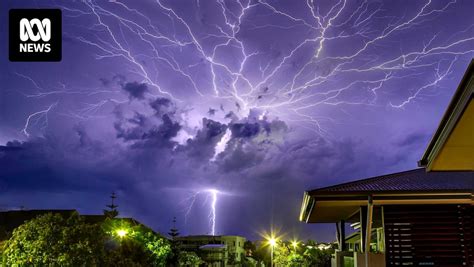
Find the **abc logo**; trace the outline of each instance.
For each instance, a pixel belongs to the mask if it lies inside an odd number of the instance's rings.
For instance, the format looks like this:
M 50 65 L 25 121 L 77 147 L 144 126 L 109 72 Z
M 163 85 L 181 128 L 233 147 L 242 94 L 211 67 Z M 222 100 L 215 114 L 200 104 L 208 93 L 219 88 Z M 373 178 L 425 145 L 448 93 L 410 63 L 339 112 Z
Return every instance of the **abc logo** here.
M 41 21 L 37 18 L 30 20 L 24 18 L 20 20 L 20 37 L 21 41 L 26 41 L 30 40 L 35 42 L 41 40 L 45 42 L 49 41 L 51 37 L 51 21 L 46 18 Z M 38 30 L 37 34 L 34 33 L 33 28 L 35 25 Z
M 61 9 L 11 9 L 9 13 L 9 38 L 9 57 L 10 61 L 60 61 L 62 53 L 61 20 Z

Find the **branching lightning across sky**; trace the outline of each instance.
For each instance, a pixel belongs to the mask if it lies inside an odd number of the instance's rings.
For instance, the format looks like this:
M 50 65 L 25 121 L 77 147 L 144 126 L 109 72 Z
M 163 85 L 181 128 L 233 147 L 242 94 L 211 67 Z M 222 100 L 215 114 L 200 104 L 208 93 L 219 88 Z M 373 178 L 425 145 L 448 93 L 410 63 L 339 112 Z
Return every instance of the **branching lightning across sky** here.
M 198 25 L 172 2 L 157 0 L 151 5 L 153 13 L 140 9 L 125 1 L 104 2 L 88 0 L 81 3 L 62 6 L 66 17 L 74 19 L 86 18 L 91 23 L 75 25 L 76 30 L 69 33 L 73 39 L 95 52 L 95 61 L 120 60 L 123 71 L 140 79 L 152 89 L 148 93 L 153 96 L 163 96 L 179 102 L 193 98 L 194 104 L 221 106 L 225 103 L 227 111 L 231 111 L 240 118 L 246 118 L 252 110 L 278 117 L 286 121 L 311 130 L 324 137 L 330 135 L 329 122 L 341 120 L 335 113 L 354 106 L 401 108 L 414 104 L 424 96 L 424 92 L 433 90 L 441 85 L 460 57 L 474 55 L 474 24 L 466 26 L 444 40 L 435 33 L 413 46 L 406 48 L 400 42 L 398 50 L 386 51 L 383 47 L 397 41 L 403 34 L 418 30 L 426 23 L 430 23 L 459 3 L 455 0 L 439 3 L 429 0 L 415 4 L 411 12 L 397 18 L 386 12 L 381 3 L 364 0 L 356 4 L 343 0 L 333 2 L 331 6 L 321 6 L 317 1 L 307 0 L 299 12 L 288 10 L 276 3 L 259 0 L 249 0 L 205 2 L 212 9 L 213 21 Z M 128 102 L 116 97 L 120 89 L 72 87 L 58 81 L 54 86 L 42 87 L 42 83 L 23 73 L 15 74 L 33 85 L 33 92 L 21 93 L 26 97 L 32 99 L 66 96 L 80 96 L 92 99 L 79 109 L 62 111 L 63 115 L 79 120 L 104 118 L 102 107 L 110 103 L 117 105 Z M 248 34 L 282 30 L 282 46 L 277 49 L 278 55 L 272 55 L 272 44 L 264 50 Z M 40 119 L 47 127 L 47 116 L 53 106 L 48 109 L 33 113 L 27 117 L 22 132 L 29 137 L 28 128 L 31 120 Z M 171 81 L 179 80 L 185 93 L 178 92 Z M 202 3 L 191 7 L 198 15 L 204 7 Z M 224 149 L 228 138 L 227 134 L 219 146 Z M 402 80 L 407 81 L 402 88 L 398 87 Z M 332 108 L 332 113 L 320 112 Z M 268 19 L 258 20 L 259 14 Z M 286 39 L 292 39 L 292 43 L 286 43 Z
M 236 103 L 238 115 L 246 116 L 251 109 L 261 109 L 285 117 L 289 120 L 304 122 L 321 127 L 315 109 L 322 106 L 374 105 L 379 93 L 400 77 L 415 76 L 430 68 L 434 70 L 447 66 L 440 66 L 436 56 L 454 57 L 458 55 L 472 54 L 474 50 L 465 47 L 474 42 L 474 36 L 459 36 L 443 43 L 434 36 L 417 49 L 395 55 L 384 56 L 372 53 L 374 49 L 396 34 L 408 31 L 434 19 L 458 2 L 453 1 L 435 5 L 432 0 L 425 1 L 413 15 L 407 15 L 396 20 L 381 14 L 383 10 L 379 3 L 362 1 L 355 7 L 345 0 L 338 1 L 323 14 L 316 2 L 311 0 L 306 1 L 307 14 L 294 14 L 263 0 L 255 1 L 238 1 L 233 4 L 220 0 L 216 1 L 216 23 L 207 25 L 205 29 L 196 27 L 187 18 L 164 1 L 156 0 L 156 7 L 161 13 L 159 22 L 149 15 L 120 1 L 114 1 L 107 5 L 92 1 L 86 1 L 84 6 L 64 7 L 70 17 L 89 16 L 97 22 L 89 28 L 91 34 L 84 36 L 75 36 L 77 40 L 98 49 L 97 61 L 119 56 L 130 67 L 129 72 L 139 76 L 148 84 L 157 89 L 159 94 L 176 99 L 180 98 L 164 85 L 166 81 L 156 76 L 160 72 L 169 72 L 187 82 L 190 90 L 200 97 Z M 253 24 L 252 15 L 255 11 L 281 19 L 280 24 L 304 29 L 305 35 L 289 51 L 282 51 L 282 56 L 277 58 L 267 58 L 268 51 L 260 50 L 252 46 L 247 39 L 241 37 L 243 30 L 289 27 L 269 22 L 261 25 L 249 26 Z M 417 88 L 411 88 L 412 93 L 404 98 L 376 104 L 394 107 L 402 107 L 418 98 L 421 91 L 437 86 L 444 74 Z M 329 46 L 348 41 L 355 39 L 353 52 L 336 55 Z M 380 24 L 380 20 L 388 20 L 387 25 L 381 29 L 372 28 L 373 20 Z M 195 54 L 197 61 L 179 55 L 184 50 Z M 360 91 L 361 97 L 352 100 L 347 91 Z M 202 80 L 201 75 L 196 73 L 196 66 L 207 73 L 208 80 Z M 306 59 L 306 63 L 291 66 L 295 58 Z M 139 46 L 145 48 L 139 52 L 129 43 L 132 39 Z M 171 30 L 162 28 L 167 23 L 174 25 Z M 232 58 L 222 57 L 226 53 L 234 53 Z M 253 66 L 257 61 L 261 67 L 256 70 Z M 156 67 L 150 67 L 147 61 L 152 62 Z M 366 91 L 370 91 L 370 95 L 363 97 Z M 361 84 L 368 89 L 361 91 Z

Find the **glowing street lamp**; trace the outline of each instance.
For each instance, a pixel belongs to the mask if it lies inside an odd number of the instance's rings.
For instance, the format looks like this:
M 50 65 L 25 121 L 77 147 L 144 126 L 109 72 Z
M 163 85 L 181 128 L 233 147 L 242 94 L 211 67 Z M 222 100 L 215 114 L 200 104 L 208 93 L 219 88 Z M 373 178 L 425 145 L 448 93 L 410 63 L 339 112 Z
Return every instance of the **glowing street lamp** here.
M 294 248 L 296 254 L 297 245 L 298 247 L 298 242 L 296 241 L 292 241 L 292 244 Z
M 271 237 L 268 241 L 269 244 L 271 248 L 271 267 L 273 267 L 273 260 L 274 252 L 274 248 L 277 244 L 277 240 L 273 237 Z
M 128 233 L 129 232 L 125 229 L 120 229 L 116 230 L 117 237 L 118 235 L 120 238 L 124 238 Z

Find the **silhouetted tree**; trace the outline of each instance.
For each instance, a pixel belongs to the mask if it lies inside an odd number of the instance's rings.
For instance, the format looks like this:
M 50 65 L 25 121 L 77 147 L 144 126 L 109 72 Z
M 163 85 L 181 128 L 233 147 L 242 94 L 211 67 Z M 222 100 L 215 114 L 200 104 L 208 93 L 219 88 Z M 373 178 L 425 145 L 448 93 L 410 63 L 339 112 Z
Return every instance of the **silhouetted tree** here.
M 116 192 L 112 192 L 111 197 L 110 195 L 111 200 L 111 204 L 105 206 L 109 208 L 108 210 L 106 209 L 103 210 L 104 215 L 109 218 L 113 218 L 117 217 L 119 213 L 117 209 L 118 207 L 118 205 L 114 205 L 116 204 L 114 202 L 117 197 L 115 193 Z
M 174 217 L 173 220 L 173 225 L 168 234 L 171 238 L 171 252 L 170 256 L 169 261 L 172 266 L 178 266 L 179 262 L 180 252 L 180 246 L 179 242 L 175 239 L 180 235 L 179 231 L 176 226 L 176 217 Z
M 173 226 L 170 230 L 169 235 L 172 239 L 176 239 L 174 238 L 180 235 L 179 231 L 176 227 L 176 217 L 174 217 L 173 220 Z

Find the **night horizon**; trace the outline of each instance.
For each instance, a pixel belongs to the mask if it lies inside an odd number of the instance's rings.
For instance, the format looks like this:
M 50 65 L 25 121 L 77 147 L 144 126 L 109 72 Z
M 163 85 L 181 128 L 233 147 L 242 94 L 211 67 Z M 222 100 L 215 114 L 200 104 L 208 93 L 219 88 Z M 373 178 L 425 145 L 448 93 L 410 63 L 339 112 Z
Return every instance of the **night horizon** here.
M 13 8 L 58 8 L 62 10 L 62 60 L 58 62 L 9 62 L 7 53 L 2 54 L 2 86 L 0 97 L 0 209 L 76 209 L 82 214 L 101 214 L 112 192 L 116 193 L 120 216 L 134 218 L 165 235 L 173 226 L 174 216 L 181 235 L 239 235 L 255 241 L 273 229 L 286 237 L 331 242 L 335 240 L 334 224 L 306 224 L 298 220 L 304 191 L 370 177 L 415 169 L 435 131 L 474 54 L 474 2 L 466 1 L 371 1 L 279 1 L 158 1 L 90 1 L 66 3 L 53 1 L 22 2 L 8 1 L 1 4 L 4 15 Z M 2 36 L 8 36 L 8 18 L 6 14 L 1 27 Z M 0 50 L 8 51 L 8 37 L 0 43 Z

